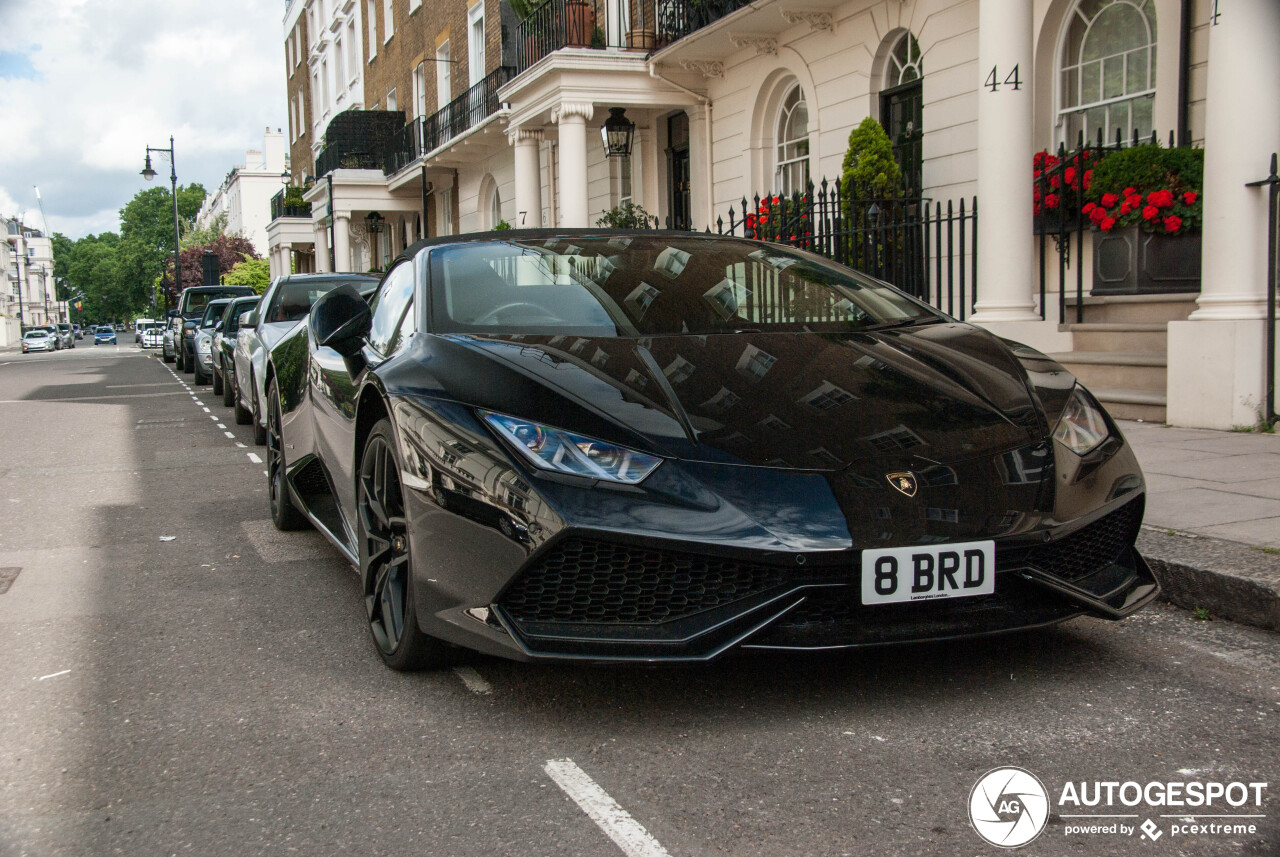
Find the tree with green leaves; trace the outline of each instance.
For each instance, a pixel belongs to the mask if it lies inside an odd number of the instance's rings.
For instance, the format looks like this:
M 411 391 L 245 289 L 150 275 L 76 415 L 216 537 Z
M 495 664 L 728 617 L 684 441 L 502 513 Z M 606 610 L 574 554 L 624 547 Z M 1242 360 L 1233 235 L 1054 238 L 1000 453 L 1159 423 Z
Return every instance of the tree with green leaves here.
M 236 263 L 224 277 L 224 282 L 229 285 L 244 285 L 251 286 L 260 295 L 265 292 L 270 283 L 269 261 L 264 258 L 255 258 L 245 253 L 242 261 Z

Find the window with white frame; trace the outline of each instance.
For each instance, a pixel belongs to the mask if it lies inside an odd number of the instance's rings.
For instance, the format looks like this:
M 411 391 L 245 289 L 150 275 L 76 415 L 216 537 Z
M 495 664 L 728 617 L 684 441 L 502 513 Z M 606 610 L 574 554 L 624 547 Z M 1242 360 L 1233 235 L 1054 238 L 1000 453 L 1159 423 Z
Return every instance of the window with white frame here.
M 425 63 L 420 63 L 414 68 L 412 76 L 412 86 L 413 108 L 415 116 L 424 116 L 426 112 L 425 71 Z
M 368 37 L 368 57 L 370 61 L 377 56 L 376 17 L 376 7 L 375 0 L 367 0 L 366 7 L 366 21 Z
M 453 194 L 452 188 L 437 192 L 437 197 L 439 201 L 439 216 L 438 220 L 439 226 L 438 235 L 454 235 L 452 204 Z
M 485 47 L 484 2 L 481 0 L 468 10 L 468 44 L 469 86 L 475 86 L 485 77 Z
M 489 200 L 489 228 L 493 230 L 503 219 L 501 211 L 501 201 L 499 189 L 495 183 Z
M 450 43 L 447 39 L 436 49 L 437 108 L 442 109 L 452 100 L 451 91 L 451 50 Z
M 342 40 L 340 37 L 335 40 L 334 47 L 334 63 L 335 97 L 340 100 L 346 91 L 346 80 L 344 68 L 345 52 L 344 54 Z
M 1149 136 L 1153 128 L 1153 110 L 1156 87 L 1156 0 L 1080 0 L 1068 16 L 1064 30 L 1058 79 L 1058 133 L 1060 141 L 1073 145 L 1082 131 L 1086 139 L 1094 139 L 1100 131 L 1105 139 L 1114 139 L 1117 132 L 1128 140 L 1136 129 L 1140 136 Z
M 393 7 L 393 0 L 384 0 L 384 7 L 383 36 L 384 42 L 389 42 L 394 34 Z
M 322 97 L 321 105 L 323 110 L 327 112 L 331 104 L 330 89 L 330 80 L 328 64 L 327 60 L 323 60 L 321 64 L 320 74 L 320 78 Z
M 904 32 L 899 38 L 890 53 L 885 69 L 884 89 L 889 89 L 918 80 L 922 77 L 920 48 L 916 39 L 910 32 Z
M 347 60 L 348 72 L 352 81 L 358 76 L 359 72 L 358 41 L 356 30 L 356 23 L 354 17 L 348 21 L 347 28 L 347 36 L 348 56 Z
M 386 111 L 394 111 L 398 109 L 397 98 L 397 93 L 395 88 L 391 88 L 386 95 Z
M 809 180 L 809 158 L 810 150 L 807 105 L 802 88 L 797 83 L 787 93 L 783 99 L 777 124 L 776 146 L 777 168 L 776 172 L 777 188 L 781 193 L 788 194 L 805 190 Z

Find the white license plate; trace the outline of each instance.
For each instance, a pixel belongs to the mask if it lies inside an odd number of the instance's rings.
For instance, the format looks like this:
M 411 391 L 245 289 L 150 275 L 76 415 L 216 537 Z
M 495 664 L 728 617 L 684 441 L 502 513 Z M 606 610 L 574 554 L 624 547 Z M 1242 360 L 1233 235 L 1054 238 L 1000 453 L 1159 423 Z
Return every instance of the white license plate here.
M 863 605 L 921 601 L 992 594 L 995 580 L 995 556 L 994 541 L 988 541 L 916 546 L 863 551 L 861 563 L 861 595 Z

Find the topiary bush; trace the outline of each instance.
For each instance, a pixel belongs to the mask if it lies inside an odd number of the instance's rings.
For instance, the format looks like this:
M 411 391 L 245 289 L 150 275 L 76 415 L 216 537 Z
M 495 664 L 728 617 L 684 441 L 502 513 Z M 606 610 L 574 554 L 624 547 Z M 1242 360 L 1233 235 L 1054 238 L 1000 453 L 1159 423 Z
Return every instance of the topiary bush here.
M 879 122 L 869 116 L 850 132 L 848 149 L 843 160 L 841 189 L 846 198 L 886 198 L 899 196 L 902 191 L 902 176 L 900 168 L 894 158 L 891 140 Z

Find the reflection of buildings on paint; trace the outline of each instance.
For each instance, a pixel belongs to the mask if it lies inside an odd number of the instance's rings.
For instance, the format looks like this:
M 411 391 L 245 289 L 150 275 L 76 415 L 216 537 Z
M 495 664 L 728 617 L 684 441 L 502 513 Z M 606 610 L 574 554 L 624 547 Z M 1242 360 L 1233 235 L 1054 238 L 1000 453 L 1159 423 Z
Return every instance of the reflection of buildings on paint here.
M 1265 175 L 1270 152 L 1280 149 L 1279 6 L 1270 0 L 1237 0 L 1226 11 L 1211 0 L 833 0 L 797 5 L 774 0 L 707 4 L 684 0 L 590 0 L 595 30 L 576 33 L 564 0 L 553 0 L 520 23 L 503 0 L 366 0 L 342 4 L 323 22 L 321 0 L 291 0 L 285 30 L 294 182 L 310 178 L 307 215 L 278 216 L 270 227 L 273 265 L 358 270 L 379 269 L 418 237 L 488 230 L 503 222 L 516 226 L 592 226 L 603 210 L 633 201 L 675 228 L 704 229 L 752 194 L 803 189 L 807 181 L 839 176 L 850 130 L 869 115 L 887 128 L 910 187 L 935 200 L 980 197 L 984 254 L 979 255 L 977 323 L 1050 352 L 1120 352 L 1142 324 L 1158 342 L 1138 363 L 1170 363 L 1166 390 L 1133 390 L 1123 363 L 1100 375 L 1082 358 L 1068 366 L 1094 385 L 1116 411 L 1162 419 L 1166 408 L 1176 422 L 1224 427 L 1253 420 L 1241 401 L 1258 395 L 1265 279 L 1265 192 L 1245 185 Z M 1123 316 L 1100 316 L 1125 330 L 1063 330 L 1038 315 L 1036 244 L 1031 239 L 1031 153 L 1101 131 L 1106 136 L 1176 132 L 1207 151 L 1202 292 L 1198 298 L 1130 302 Z M 599 140 L 600 125 L 614 106 L 636 125 L 630 158 L 606 158 Z M 1092 279 L 1089 236 L 1070 261 L 1083 267 L 1086 292 Z M 342 36 L 346 90 L 333 81 L 337 37 Z M 1057 304 L 1055 269 L 1047 300 Z M 388 112 L 404 123 L 387 129 Z
M 0 345 L 15 345 L 21 337 L 19 321 L 27 327 L 68 321 L 67 303 L 57 300 L 54 279 L 54 265 L 51 241 L 42 231 L 22 224 L 19 220 L 0 217 L 0 302 Z
M 267 230 L 271 218 L 271 200 L 282 188 L 282 175 L 286 174 L 289 162 L 283 132 L 265 129 L 262 150 L 246 150 L 244 162 L 232 168 L 218 189 L 207 196 L 196 219 L 197 227 L 208 228 L 219 215 L 226 215 L 226 233 L 246 237 L 259 254 L 265 253 L 269 245 Z

